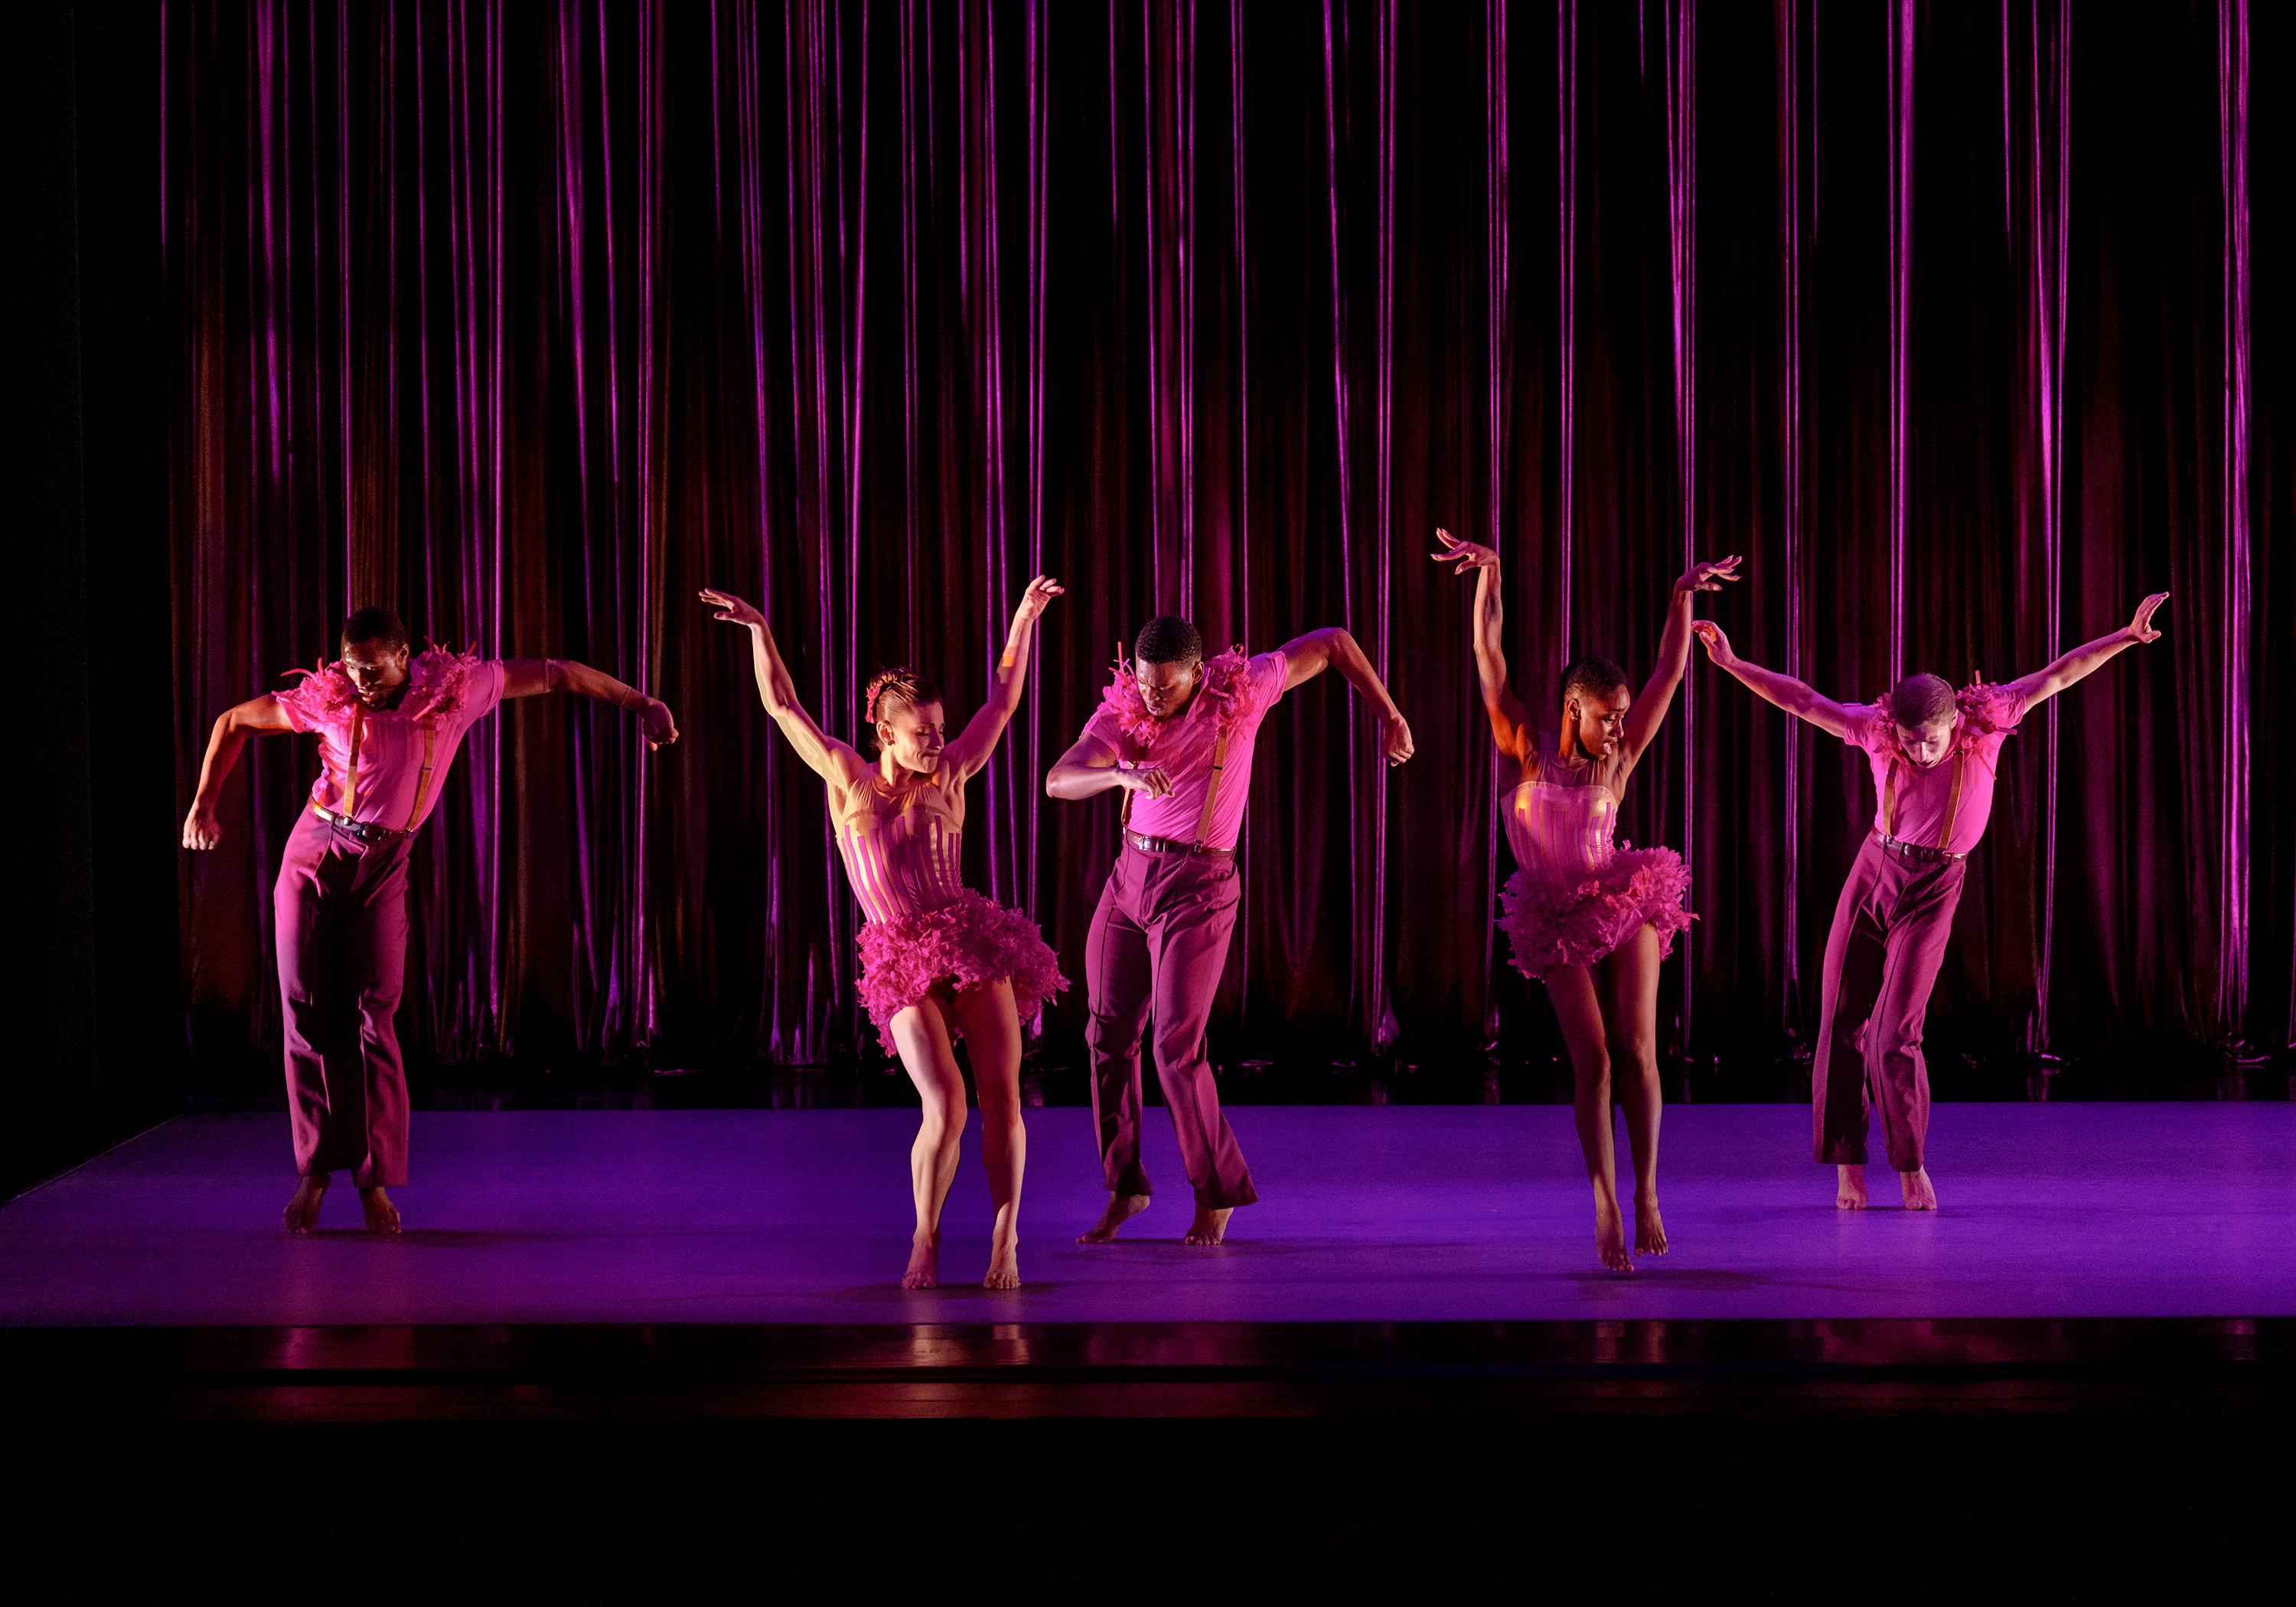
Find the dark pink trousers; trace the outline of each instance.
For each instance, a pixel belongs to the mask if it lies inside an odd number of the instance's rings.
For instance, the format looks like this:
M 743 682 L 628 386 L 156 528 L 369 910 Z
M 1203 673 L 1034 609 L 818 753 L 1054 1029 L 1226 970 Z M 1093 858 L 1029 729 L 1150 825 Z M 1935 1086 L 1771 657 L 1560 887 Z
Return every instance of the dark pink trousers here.
M 348 1168 L 359 1188 L 406 1184 L 409 1099 L 393 1019 L 402 994 L 407 927 L 406 897 L 411 836 L 369 846 L 306 810 L 289 839 L 274 890 L 275 931 L 284 1026 L 286 1086 L 298 1173 L 313 1177 Z
M 1926 1008 L 1943 959 L 1965 874 L 1966 859 L 1917 864 L 1889 851 L 1869 833 L 1840 896 L 1825 953 L 1820 1025 L 1813 1080 L 1814 1158 L 1823 1164 L 1865 1164 L 1870 1110 L 1878 1109 L 1890 1165 L 1902 1173 L 1922 1168 L 1931 1098 L 1923 1045 Z
M 1241 1151 L 1219 1106 L 1215 1078 L 1205 1054 L 1206 1030 L 1226 957 L 1240 896 L 1237 867 L 1232 857 L 1147 853 L 1126 845 L 1112 868 L 1089 928 L 1086 950 L 1089 1015 L 1086 1036 L 1092 1060 L 1094 1109 L 1106 1184 L 1115 1193 L 1146 1195 L 1152 1191 L 1140 1161 L 1141 1044 L 1151 1019 L 1157 1072 L 1198 1205 L 1214 1209 L 1250 1204 L 1258 1198 Z

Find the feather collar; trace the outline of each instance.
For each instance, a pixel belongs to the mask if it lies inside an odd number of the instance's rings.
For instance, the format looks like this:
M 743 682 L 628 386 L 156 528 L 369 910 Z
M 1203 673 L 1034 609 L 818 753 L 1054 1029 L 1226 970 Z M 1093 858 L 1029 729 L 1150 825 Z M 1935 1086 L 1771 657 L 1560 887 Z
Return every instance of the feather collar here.
M 1221 734 L 1227 735 L 1255 712 L 1260 701 L 1248 669 L 1248 660 L 1240 644 L 1201 663 L 1202 682 L 1195 697 L 1212 700 Z M 1138 687 L 1131 660 L 1120 654 L 1114 667 L 1111 681 L 1103 692 L 1102 707 L 1111 714 L 1124 734 L 1142 750 L 1152 749 L 1160 737 L 1177 722 L 1174 717 L 1159 717 L 1149 712 Z

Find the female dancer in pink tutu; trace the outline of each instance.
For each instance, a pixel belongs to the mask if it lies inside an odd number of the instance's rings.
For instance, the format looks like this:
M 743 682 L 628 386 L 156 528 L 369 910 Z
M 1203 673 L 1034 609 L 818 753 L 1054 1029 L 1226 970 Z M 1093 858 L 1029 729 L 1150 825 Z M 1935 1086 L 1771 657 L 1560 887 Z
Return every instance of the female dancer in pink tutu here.
M 1656 666 L 1637 700 L 1618 667 L 1601 658 L 1579 658 L 1562 672 L 1558 734 L 1541 736 L 1511 687 L 1501 639 L 1502 600 L 1497 553 L 1439 531 L 1436 562 L 1477 575 L 1472 644 L 1486 710 L 1501 752 L 1521 768 L 1504 818 L 1518 868 L 1503 891 L 1504 920 L 1518 970 L 1547 986 L 1573 1063 L 1577 1130 L 1595 1194 L 1597 1252 L 1606 1268 L 1632 1271 L 1618 1198 L 1611 1107 L 1612 1065 L 1621 1070 L 1620 1100 L 1634 1154 L 1637 1252 L 1663 1255 L 1668 1248 L 1654 1180 L 1661 1101 L 1655 1053 L 1659 964 L 1692 918 L 1684 906 L 1690 877 L 1678 854 L 1665 847 L 1636 850 L 1613 841 L 1625 783 L 1658 731 L 1688 663 L 1693 594 L 1735 579 L 1739 556 L 1696 564 L 1675 582 Z
M 995 1210 L 990 1265 L 983 1283 L 993 1290 L 1018 1288 L 1017 1217 L 1026 1150 L 1018 1093 L 1021 1023 L 1068 983 L 1034 923 L 962 885 L 959 852 L 966 781 L 984 766 L 1021 701 L 1035 622 L 1062 587 L 1041 575 L 1030 583 L 1013 614 L 991 697 L 954 741 L 945 740 L 942 701 L 931 683 L 911 668 L 887 669 L 867 685 L 865 710 L 879 753 L 875 763 L 823 732 L 801 707 L 763 615 L 752 605 L 719 589 L 700 593 L 719 619 L 748 627 L 756 677 L 762 702 L 802 758 L 824 780 L 849 884 L 867 919 L 858 939 L 863 967 L 858 991 L 887 1050 L 897 1053 L 922 1095 L 922 1119 L 911 1158 L 916 1226 L 904 1288 L 936 1287 L 940 1211 L 958 1166 L 967 1102 L 952 1042 L 966 1038 L 983 1116 L 983 1158 Z

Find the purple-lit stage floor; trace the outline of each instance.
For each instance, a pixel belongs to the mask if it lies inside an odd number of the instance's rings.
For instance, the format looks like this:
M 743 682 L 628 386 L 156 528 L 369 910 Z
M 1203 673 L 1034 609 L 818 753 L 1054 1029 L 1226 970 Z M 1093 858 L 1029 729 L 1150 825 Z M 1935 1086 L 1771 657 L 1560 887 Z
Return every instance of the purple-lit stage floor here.
M 944 1290 L 905 1294 L 906 1112 L 892 1111 L 418 1114 L 404 1238 L 365 1236 L 349 1192 L 329 1201 L 331 1233 L 291 1241 L 275 1225 L 289 1186 L 281 1117 L 181 1118 L 0 1209 L 0 1431 L 43 1475 L 24 1529 L 83 1560 L 135 1547 L 168 1579 L 221 1544 L 252 1547 L 275 1589 L 332 1574 L 373 1539 L 368 1489 L 416 1515 L 390 1532 L 401 1572 L 463 1580 L 474 1533 L 517 1537 L 496 1596 L 536 1594 L 535 1568 L 565 1572 L 565 1599 L 648 1599 L 694 1556 L 796 1580 L 808 1596 L 851 1592 L 857 1559 L 913 1556 L 1076 1588 L 1185 1517 L 1146 1562 L 1336 1595 L 1393 1578 L 1398 1599 L 1525 1574 L 1570 1589 L 1811 1571 L 1850 1578 L 1875 1565 L 1871 1524 L 1804 1521 L 1815 1469 L 1851 1505 L 1934 1493 L 1917 1542 L 1922 1573 L 2060 1596 L 2084 1567 L 2125 1584 L 2136 1558 L 2179 1570 L 2277 1559 L 2296 1394 L 2296 1111 L 2284 1104 L 1951 1106 L 1938 1112 L 1934 1160 L 1944 1211 L 1838 1214 L 1795 1106 L 1681 1107 L 1667 1114 L 1665 1202 L 1677 1250 L 1628 1278 L 1597 1271 L 1567 1108 L 1245 1106 L 1233 1112 L 1266 1196 L 1217 1250 L 1177 1244 L 1189 1211 L 1168 1128 L 1152 1119 L 1150 1165 L 1166 1192 L 1117 1246 L 1072 1243 L 1100 1203 L 1085 1111 L 1034 1111 L 1021 1292 L 984 1292 L 986 1193 L 972 1152 L 951 1205 Z M 938 1529 L 914 1532 L 897 1485 L 924 1479 Z M 292 1522 L 249 1524 L 268 1493 L 293 1505 Z
M 286 1327 L 435 1324 L 1026 1324 L 1542 1322 L 1627 1319 L 2097 1318 L 2274 1316 L 2296 1313 L 2296 1109 L 2285 1103 L 1955 1104 L 1936 1111 L 1931 1161 L 1944 1208 L 1932 1216 L 1898 1209 L 1894 1177 L 1876 1168 L 1874 1210 L 1834 1210 L 1830 1173 L 1807 1161 L 1808 1112 L 1789 1105 L 1678 1106 L 1665 1115 L 1662 1196 L 1674 1252 L 1622 1277 L 1598 1270 L 1567 1107 L 1238 1107 L 1232 1113 L 1264 1196 L 1215 1250 L 1181 1246 L 1189 1197 L 1162 1115 L 1152 1111 L 1148 1164 L 1162 1192 L 1118 1245 L 1073 1243 L 1102 1201 L 1086 1111 L 1032 1110 L 1020 1292 L 981 1291 L 988 1212 L 973 1130 L 947 1218 L 941 1291 L 906 1293 L 907 1112 L 882 1111 L 417 1113 L 414 1185 L 397 1193 L 411 1230 L 395 1241 L 358 1233 L 356 1193 L 339 1185 L 319 1235 L 291 1240 L 276 1226 L 291 1183 L 283 1117 L 232 1114 L 178 1118 L 0 1209 L 0 1327 Z

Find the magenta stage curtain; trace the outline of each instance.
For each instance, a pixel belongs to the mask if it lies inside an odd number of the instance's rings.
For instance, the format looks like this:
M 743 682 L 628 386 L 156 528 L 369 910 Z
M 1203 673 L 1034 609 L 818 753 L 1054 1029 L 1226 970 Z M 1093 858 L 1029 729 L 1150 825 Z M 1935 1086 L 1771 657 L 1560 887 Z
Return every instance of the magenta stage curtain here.
M 1119 644 L 1159 610 L 1259 650 L 1327 623 L 1354 631 L 1413 720 L 1419 757 L 1392 774 L 1335 676 L 1286 699 L 1260 743 L 1246 844 L 1248 896 L 1216 1045 L 1223 1057 L 1545 1047 L 1552 1021 L 1494 945 L 1498 788 L 1467 652 L 1468 590 L 1425 559 L 1438 523 L 1503 549 L 1517 682 L 1540 710 L 1567 656 L 1598 651 L 1646 672 L 1669 581 L 1693 554 L 1748 553 L 1747 583 L 1713 603 L 1746 653 L 1860 700 L 1907 668 L 2004 680 L 2124 621 L 2143 592 L 2170 589 L 2166 635 L 2046 709 L 2011 743 L 1932 1021 L 1932 1044 L 1988 1057 L 2285 1044 L 2296 889 L 2286 168 L 2250 156 L 2293 147 L 2276 73 L 2296 60 L 2278 7 L 2218 4 L 1616 4 L 934 0 L 190 4 L 162 12 L 169 416 L 177 791 L 185 796 L 213 713 L 324 654 L 349 606 L 389 603 L 430 635 L 496 654 L 579 657 L 667 697 L 685 739 L 650 756 L 625 717 L 557 698 L 510 707 L 475 734 L 416 852 L 407 1040 L 436 1062 L 815 1060 L 855 1049 L 854 925 L 817 787 L 758 708 L 742 639 L 694 601 L 705 583 L 760 598 L 823 724 L 852 737 L 862 680 L 888 661 L 938 674 L 961 720 L 984 693 L 1013 600 L 1040 569 L 1063 578 L 1024 712 L 972 796 L 968 877 L 1039 919 L 1073 974 L 1115 832 L 1113 803 L 1053 804 L 1039 778 L 1091 709 Z M 1687 852 L 1699 916 L 1661 996 L 1670 1053 L 1775 1059 L 1812 1030 L 1824 931 L 1873 801 L 1860 760 L 1699 665 L 1628 800 L 1626 836 Z M 229 846 L 182 865 L 183 960 L 192 1039 L 209 1067 L 263 1065 L 277 1038 L 267 888 L 314 761 L 306 743 L 259 742 L 228 801 Z M 1047 1017 L 1049 1042 L 1074 1054 L 1082 986 Z

